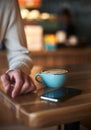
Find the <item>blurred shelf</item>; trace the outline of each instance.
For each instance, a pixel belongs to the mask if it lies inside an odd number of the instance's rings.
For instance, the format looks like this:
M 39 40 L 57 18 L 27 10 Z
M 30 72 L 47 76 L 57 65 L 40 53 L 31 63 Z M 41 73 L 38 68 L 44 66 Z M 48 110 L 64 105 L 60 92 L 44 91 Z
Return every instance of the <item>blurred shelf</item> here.
M 39 25 L 43 27 L 45 33 L 55 33 L 58 27 L 58 22 L 55 20 L 30 20 L 32 21 L 28 20 L 22 20 L 24 21 L 24 25 Z

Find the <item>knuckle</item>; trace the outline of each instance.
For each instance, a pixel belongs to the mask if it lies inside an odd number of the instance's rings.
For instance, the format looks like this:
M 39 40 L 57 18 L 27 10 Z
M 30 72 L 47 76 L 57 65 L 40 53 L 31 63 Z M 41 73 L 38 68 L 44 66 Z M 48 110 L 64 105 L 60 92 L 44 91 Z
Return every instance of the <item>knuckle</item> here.
M 1 77 L 2 82 L 4 80 L 8 80 L 8 78 L 7 74 L 2 74 Z

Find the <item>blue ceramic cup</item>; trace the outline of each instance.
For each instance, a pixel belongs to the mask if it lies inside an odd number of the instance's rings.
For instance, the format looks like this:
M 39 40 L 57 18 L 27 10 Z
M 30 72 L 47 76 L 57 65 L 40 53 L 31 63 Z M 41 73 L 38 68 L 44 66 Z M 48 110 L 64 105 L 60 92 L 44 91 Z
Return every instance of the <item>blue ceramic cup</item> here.
M 62 87 L 63 83 L 65 82 L 68 71 L 65 69 L 52 69 L 50 70 L 49 70 L 37 73 L 35 77 L 36 81 L 40 83 L 45 85 L 46 86 L 50 88 L 57 88 Z M 41 76 L 41 80 L 40 78 Z

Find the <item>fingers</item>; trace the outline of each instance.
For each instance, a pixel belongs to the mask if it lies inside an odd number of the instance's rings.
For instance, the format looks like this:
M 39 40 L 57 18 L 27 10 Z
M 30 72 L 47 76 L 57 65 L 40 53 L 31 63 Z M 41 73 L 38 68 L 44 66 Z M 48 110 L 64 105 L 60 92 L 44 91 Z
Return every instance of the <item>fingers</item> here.
M 12 91 L 12 95 L 11 93 L 12 98 L 14 98 L 18 95 L 19 95 L 21 89 L 24 83 L 24 78 L 22 72 L 18 70 L 17 70 L 15 71 L 14 71 L 13 75 L 15 82 L 14 87 Z
M 12 92 L 12 96 L 14 99 L 17 95 L 24 94 L 28 93 L 35 90 L 36 88 L 36 87 L 33 82 L 30 78 L 31 77 L 25 76 L 24 75 L 23 82 L 20 82 L 19 79 L 15 81 L 17 81 L 17 84 L 16 82 L 15 86 Z
M 9 91 L 9 95 L 10 94 L 12 98 L 14 98 L 19 95 L 21 94 L 25 94 L 29 92 L 33 91 L 37 88 L 36 87 L 34 83 L 31 78 L 32 77 L 30 77 L 21 71 L 17 69 L 12 71 L 11 71 L 6 74 L 2 75 L 1 78 L 3 85 L 5 88 L 8 93 Z
M 36 87 L 34 83 L 31 83 L 31 87 L 25 90 L 24 94 L 25 92 L 25 94 L 30 92 L 36 90 Z
M 12 95 L 11 93 L 12 98 L 14 98 L 19 95 L 22 94 L 24 94 L 32 91 L 36 89 L 36 87 L 33 82 L 31 78 L 27 75 L 21 71 L 20 70 L 16 70 L 12 73 L 14 74 L 10 74 L 13 75 L 9 77 L 11 77 L 11 80 L 13 76 L 15 82 L 14 87 L 12 91 Z
M 9 75 L 5 73 L 5 75 L 4 73 L 1 77 L 1 80 L 6 91 L 7 93 L 8 91 L 9 90 L 11 85 Z
M 37 88 L 36 87 L 31 78 L 30 77 L 26 77 L 25 80 L 25 81 L 20 92 L 20 94 L 25 94 L 29 92 L 33 91 Z

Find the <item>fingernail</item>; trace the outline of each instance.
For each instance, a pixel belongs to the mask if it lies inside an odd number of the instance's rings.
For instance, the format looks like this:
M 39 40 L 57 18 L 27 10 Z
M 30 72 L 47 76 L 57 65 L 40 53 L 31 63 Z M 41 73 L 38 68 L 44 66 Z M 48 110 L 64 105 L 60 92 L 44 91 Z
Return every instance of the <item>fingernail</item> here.
M 12 98 L 15 98 L 16 96 L 16 95 L 13 91 L 12 93 Z

